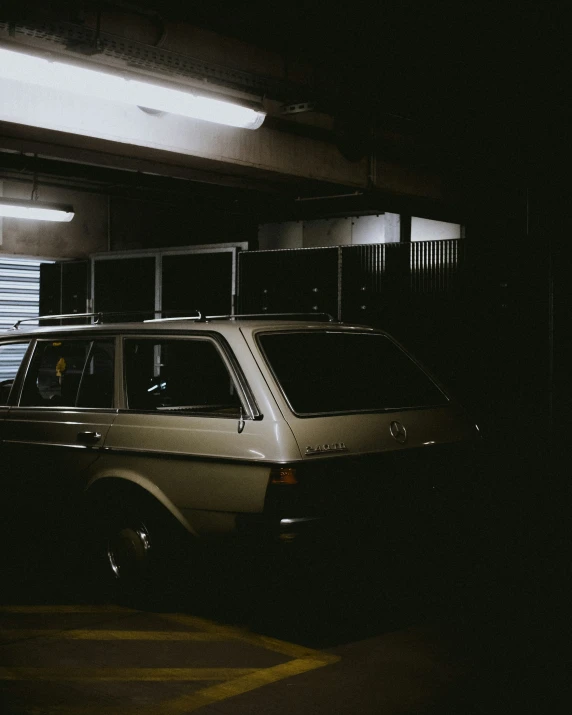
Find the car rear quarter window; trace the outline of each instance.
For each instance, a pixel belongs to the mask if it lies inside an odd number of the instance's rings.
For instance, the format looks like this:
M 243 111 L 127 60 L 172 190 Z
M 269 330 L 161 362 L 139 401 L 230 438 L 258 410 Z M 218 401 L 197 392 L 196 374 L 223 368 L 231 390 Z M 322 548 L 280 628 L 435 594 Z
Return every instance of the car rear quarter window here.
M 151 411 L 169 414 L 205 415 L 237 418 L 241 413 L 241 403 L 233 380 L 221 355 L 214 342 L 209 339 L 124 339 L 124 362 L 128 409 Z
M 441 405 L 447 402 L 447 398 L 421 368 L 396 344 L 383 334 L 327 331 L 276 332 L 258 335 L 258 342 L 269 365 L 292 410 L 299 415 L 310 415 L 403 409 Z

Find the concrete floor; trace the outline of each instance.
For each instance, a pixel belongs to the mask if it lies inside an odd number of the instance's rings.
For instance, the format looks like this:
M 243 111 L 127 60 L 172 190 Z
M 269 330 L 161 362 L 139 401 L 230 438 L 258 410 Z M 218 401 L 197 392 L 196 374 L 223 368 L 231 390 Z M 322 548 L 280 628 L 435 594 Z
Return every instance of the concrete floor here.
M 236 628 L 182 614 L 160 614 L 82 605 L 8 606 L 1 610 L 2 631 L 0 676 L 2 680 L 4 713 L 185 713 L 203 709 L 205 713 L 296 712 L 402 712 L 405 704 L 411 713 L 441 699 L 453 683 L 466 676 L 468 666 L 452 663 L 439 633 L 429 627 L 412 627 L 324 651 L 261 636 Z
M 392 561 L 374 560 L 371 552 L 359 558 L 337 555 L 318 563 L 298 553 L 260 566 L 251 560 L 227 562 L 224 572 L 203 572 L 201 588 L 194 578 L 179 579 L 156 592 L 142 604 L 112 604 L 89 589 L 76 561 L 52 561 L 37 548 L 5 567 L 0 612 L 0 712 L 4 715 L 91 714 L 128 715 L 132 713 L 175 715 L 193 712 L 234 715 L 303 713 L 385 715 L 423 714 L 480 715 L 511 712 L 543 714 L 570 711 L 567 644 L 553 616 L 563 604 L 547 585 L 548 569 L 533 577 L 507 556 L 494 565 L 449 563 L 441 573 L 403 552 Z
M 323 551 L 311 554 L 302 549 L 256 557 L 248 553 L 227 554 L 218 565 L 183 564 L 179 576 L 142 599 L 118 602 L 97 589 L 84 567 L 79 548 L 51 542 L 37 533 L 16 548 L 4 539 L 0 601 L 0 715 L 179 714 L 198 712 L 210 715 L 289 715 L 296 713 L 323 715 L 491 715 L 510 713 L 544 715 L 572 712 L 570 608 L 565 576 L 570 574 L 571 550 L 564 515 L 568 501 L 554 498 L 536 478 L 526 482 L 538 486 L 515 504 L 514 495 L 524 482 L 522 469 L 512 477 L 508 468 L 502 472 L 504 488 L 492 493 L 501 471 L 483 485 L 478 527 L 468 548 L 449 532 L 439 543 L 427 544 L 426 534 L 416 534 L 411 544 L 394 544 L 389 556 L 372 543 L 326 544 Z

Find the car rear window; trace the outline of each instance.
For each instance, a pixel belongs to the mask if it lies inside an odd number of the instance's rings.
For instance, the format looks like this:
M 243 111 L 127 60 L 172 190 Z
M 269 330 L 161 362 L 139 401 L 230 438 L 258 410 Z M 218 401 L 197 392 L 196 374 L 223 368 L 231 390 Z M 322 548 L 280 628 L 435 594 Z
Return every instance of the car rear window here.
M 446 396 L 404 351 L 383 334 L 324 331 L 293 331 L 278 333 L 265 333 L 258 336 L 259 344 L 272 371 L 293 411 L 300 415 L 310 415 L 399 409 L 442 405 L 447 402 Z

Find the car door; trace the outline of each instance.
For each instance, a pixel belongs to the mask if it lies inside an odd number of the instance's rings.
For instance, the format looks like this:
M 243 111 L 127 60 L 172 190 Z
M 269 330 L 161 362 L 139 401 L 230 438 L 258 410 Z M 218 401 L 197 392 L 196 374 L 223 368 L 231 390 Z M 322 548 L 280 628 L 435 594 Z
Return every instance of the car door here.
M 21 366 L 24 361 L 31 342 L 31 340 L 12 339 L 0 342 L 0 421 L 7 415 L 9 409 L 10 399 L 17 376 Z M 3 435 L 0 431 L 0 441 Z
M 98 457 L 115 414 L 114 401 L 115 338 L 70 337 L 41 338 L 37 340 L 19 394 L 11 397 L 12 404 L 3 421 L 3 470 L 6 480 L 11 483 L 10 495 L 14 509 L 28 522 L 58 521 L 66 512 L 66 508 L 74 505 L 85 484 L 85 472 Z
M 20 370 L 25 368 L 26 356 L 32 340 L 10 339 L 0 342 L 0 520 L 3 534 L 12 512 L 9 506 L 11 501 L 10 497 L 14 484 L 11 478 L 12 472 L 9 467 L 5 442 L 6 418 L 10 410 L 10 403 L 14 401 L 14 395 L 17 390 L 17 382 Z
M 182 511 L 195 510 L 193 525 L 200 531 L 214 512 L 262 511 L 269 471 L 263 462 L 270 457 L 267 425 L 247 414 L 247 400 L 228 355 L 216 338 L 203 334 L 191 336 L 130 336 L 125 338 L 123 348 L 126 403 L 111 428 L 98 470 L 109 462 L 108 472 L 136 482 L 159 498 L 164 497 Z

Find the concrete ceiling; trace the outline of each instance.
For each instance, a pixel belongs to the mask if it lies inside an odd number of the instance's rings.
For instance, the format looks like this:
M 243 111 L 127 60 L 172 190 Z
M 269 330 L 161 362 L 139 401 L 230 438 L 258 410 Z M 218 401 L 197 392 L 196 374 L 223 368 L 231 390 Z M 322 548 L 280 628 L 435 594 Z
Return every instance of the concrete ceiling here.
M 103 12 L 143 13 L 161 34 L 161 20 L 188 22 L 284 55 L 284 72 L 288 73 L 288 62 L 303 58 L 312 64 L 317 82 L 340 100 L 339 110 L 354 107 L 356 111 L 381 116 L 385 114 L 405 116 L 437 130 L 441 126 L 462 135 L 516 124 L 518 133 L 526 133 L 525 127 L 558 120 L 566 104 L 566 83 L 564 73 L 567 42 L 565 17 L 566 3 L 522 0 L 516 6 L 496 0 L 441 0 L 429 3 L 418 0 L 356 0 L 283 0 L 277 3 L 266 0 L 157 0 L 112 0 L 100 4 Z M 33 2 L 23 4 L 6 0 L 4 15 L 8 15 L 12 4 L 21 18 L 30 6 L 29 14 L 74 19 L 85 16 L 87 8 L 97 3 L 55 0 L 46 5 Z M 506 134 L 514 135 L 514 126 Z
M 551 107 L 564 97 L 563 71 L 567 44 L 565 14 L 567 3 L 521 0 L 517 5 L 490 0 L 439 0 L 433 3 L 414 0 L 347 1 L 343 0 L 294 0 L 275 3 L 259 0 L 189 2 L 142 0 L 142 4 L 166 16 L 188 20 L 265 47 L 309 58 L 324 75 L 329 71 L 341 89 L 371 110 L 407 114 L 425 121 L 437 120 L 455 124 L 455 116 L 473 120 L 471 127 L 484 122 L 495 124 L 518 113 L 536 115 L 548 101 Z
M 307 62 L 312 68 L 314 89 L 332 112 L 348 122 L 352 136 L 371 121 L 379 127 L 384 156 L 415 156 L 418 164 L 432 164 L 435 154 L 485 178 L 506 164 L 515 175 L 536 176 L 539 165 L 550 171 L 558 159 L 565 125 L 564 24 L 557 4 L 541 4 L 525 0 L 518 5 L 518 14 L 494 1 L 421 3 L 410 0 L 388 0 L 379 3 L 303 0 L 275 3 L 260 0 L 210 1 L 138 0 L 134 3 L 115 0 L 101 5 L 102 9 L 141 14 L 161 33 L 161 20 L 188 22 L 274 52 L 283 58 L 285 77 L 293 60 Z M 143 180 L 172 198 L 188 180 L 212 197 L 221 186 L 219 199 L 254 214 L 292 218 L 301 208 L 294 203 L 297 196 L 343 193 L 353 186 L 254 173 L 243 167 L 223 173 L 207 161 L 190 163 L 157 156 L 151 162 L 144 152 L 125 163 L 124 168 L 148 176 L 164 165 L 163 176 Z M 117 181 L 117 165 L 107 167 L 96 147 L 64 148 L 63 153 L 37 133 L 27 135 L 27 153 L 45 156 L 43 169 L 56 177 L 88 181 L 135 192 L 132 180 Z M 48 6 L 7 2 L 1 15 L 8 17 L 11 8 L 20 16 L 76 19 L 94 3 L 53 0 Z M 24 171 L 29 161 L 12 157 L 4 162 L 6 170 Z M 314 210 L 322 212 L 325 205 L 312 202 Z M 390 210 L 396 210 L 399 200 L 393 196 Z M 383 202 L 383 191 L 377 191 L 375 201 Z M 15 133 L 12 140 L 21 145 L 22 138 Z M 426 214 L 435 212 L 428 200 Z

